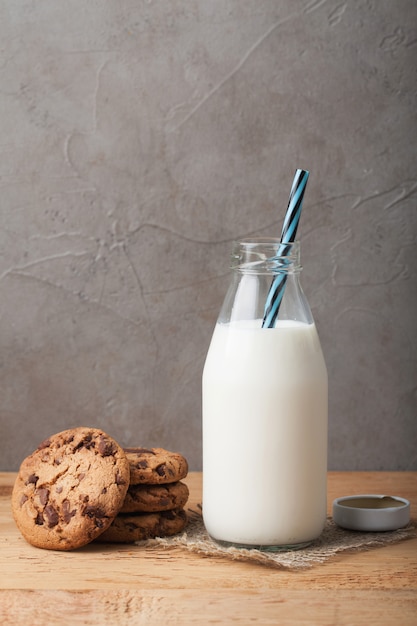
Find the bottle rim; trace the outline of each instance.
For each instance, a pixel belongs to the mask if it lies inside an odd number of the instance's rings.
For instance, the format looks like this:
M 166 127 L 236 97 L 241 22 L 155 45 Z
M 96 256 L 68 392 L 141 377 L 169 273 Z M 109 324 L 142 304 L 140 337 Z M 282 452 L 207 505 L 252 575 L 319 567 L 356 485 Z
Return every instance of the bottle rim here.
M 247 238 L 235 241 L 231 257 L 231 269 L 247 273 L 299 273 L 302 269 L 300 262 L 300 243 L 298 240 L 288 243 L 282 243 L 279 238 L 267 237 L 255 237 L 253 238 Z

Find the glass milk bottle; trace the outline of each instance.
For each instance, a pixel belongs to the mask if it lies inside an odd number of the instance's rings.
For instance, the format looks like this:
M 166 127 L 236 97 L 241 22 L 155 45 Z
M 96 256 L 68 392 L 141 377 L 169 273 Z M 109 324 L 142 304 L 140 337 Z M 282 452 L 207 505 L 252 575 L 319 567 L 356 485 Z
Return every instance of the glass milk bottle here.
M 307 545 L 322 533 L 326 517 L 327 438 L 328 385 L 326 367 L 313 317 L 299 281 L 301 269 L 299 242 L 286 244 L 284 256 L 282 244 L 276 239 L 245 240 L 235 244 L 232 256 L 232 280 L 215 327 L 203 371 L 203 517 L 206 528 L 212 538 L 224 544 L 267 550 L 277 550 L 297 548 Z M 280 282 L 282 298 L 277 318 L 272 328 L 263 326 L 264 308 L 274 280 Z

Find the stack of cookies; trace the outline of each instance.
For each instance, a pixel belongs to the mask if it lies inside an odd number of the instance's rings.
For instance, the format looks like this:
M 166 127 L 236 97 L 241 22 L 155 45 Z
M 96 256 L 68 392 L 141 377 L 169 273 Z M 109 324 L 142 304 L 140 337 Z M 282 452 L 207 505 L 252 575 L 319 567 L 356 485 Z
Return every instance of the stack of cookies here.
M 130 483 L 122 507 L 110 526 L 96 540 L 103 542 L 112 542 L 129 543 L 150 538 L 170 536 L 183 530 L 187 522 L 187 518 L 184 508 L 190 494 L 187 485 L 181 481 L 188 474 L 188 465 L 186 459 L 178 453 L 168 451 L 161 448 L 125 448 L 124 451 L 128 460 L 130 469 Z
M 12 496 L 12 508 L 15 521 L 25 539 L 34 546 L 55 550 L 69 550 L 81 547 L 95 540 L 114 542 L 131 542 L 158 536 L 168 536 L 181 531 L 187 522 L 184 506 L 188 499 L 188 487 L 180 480 L 187 475 L 188 467 L 186 459 L 178 453 L 169 452 L 160 448 L 150 449 L 137 448 L 125 450 L 112 438 L 101 430 L 87 427 L 77 427 L 57 433 L 41 443 L 35 451 L 22 462 L 14 486 Z

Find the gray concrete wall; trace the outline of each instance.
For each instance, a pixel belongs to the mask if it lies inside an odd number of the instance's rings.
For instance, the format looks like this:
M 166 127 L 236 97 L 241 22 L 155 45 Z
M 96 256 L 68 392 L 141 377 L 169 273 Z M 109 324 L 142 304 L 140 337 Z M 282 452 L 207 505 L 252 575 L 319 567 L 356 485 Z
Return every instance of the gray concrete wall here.
M 413 0 L 146 0 L 66 0 L 0 0 L 0 469 L 13 469 L 46 436 L 75 424 L 101 426 L 125 445 L 159 445 L 184 452 L 193 470 L 201 468 L 201 371 L 213 328 L 228 282 L 228 264 L 232 241 L 247 234 L 279 235 L 294 170 L 299 167 L 311 170 L 299 233 L 302 244 L 303 281 L 320 333 L 330 375 L 329 468 L 334 469 L 417 469 L 416 266 L 416 81 L 417 3 Z

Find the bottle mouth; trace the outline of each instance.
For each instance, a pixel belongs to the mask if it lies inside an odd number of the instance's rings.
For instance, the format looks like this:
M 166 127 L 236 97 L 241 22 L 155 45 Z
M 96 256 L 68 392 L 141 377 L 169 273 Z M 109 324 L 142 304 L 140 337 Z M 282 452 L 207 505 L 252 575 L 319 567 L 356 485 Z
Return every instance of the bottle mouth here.
M 300 262 L 300 245 L 299 241 L 288 243 L 282 243 L 278 238 L 253 238 L 237 241 L 234 244 L 231 259 L 231 269 L 245 272 L 260 273 L 299 273 L 302 269 Z

